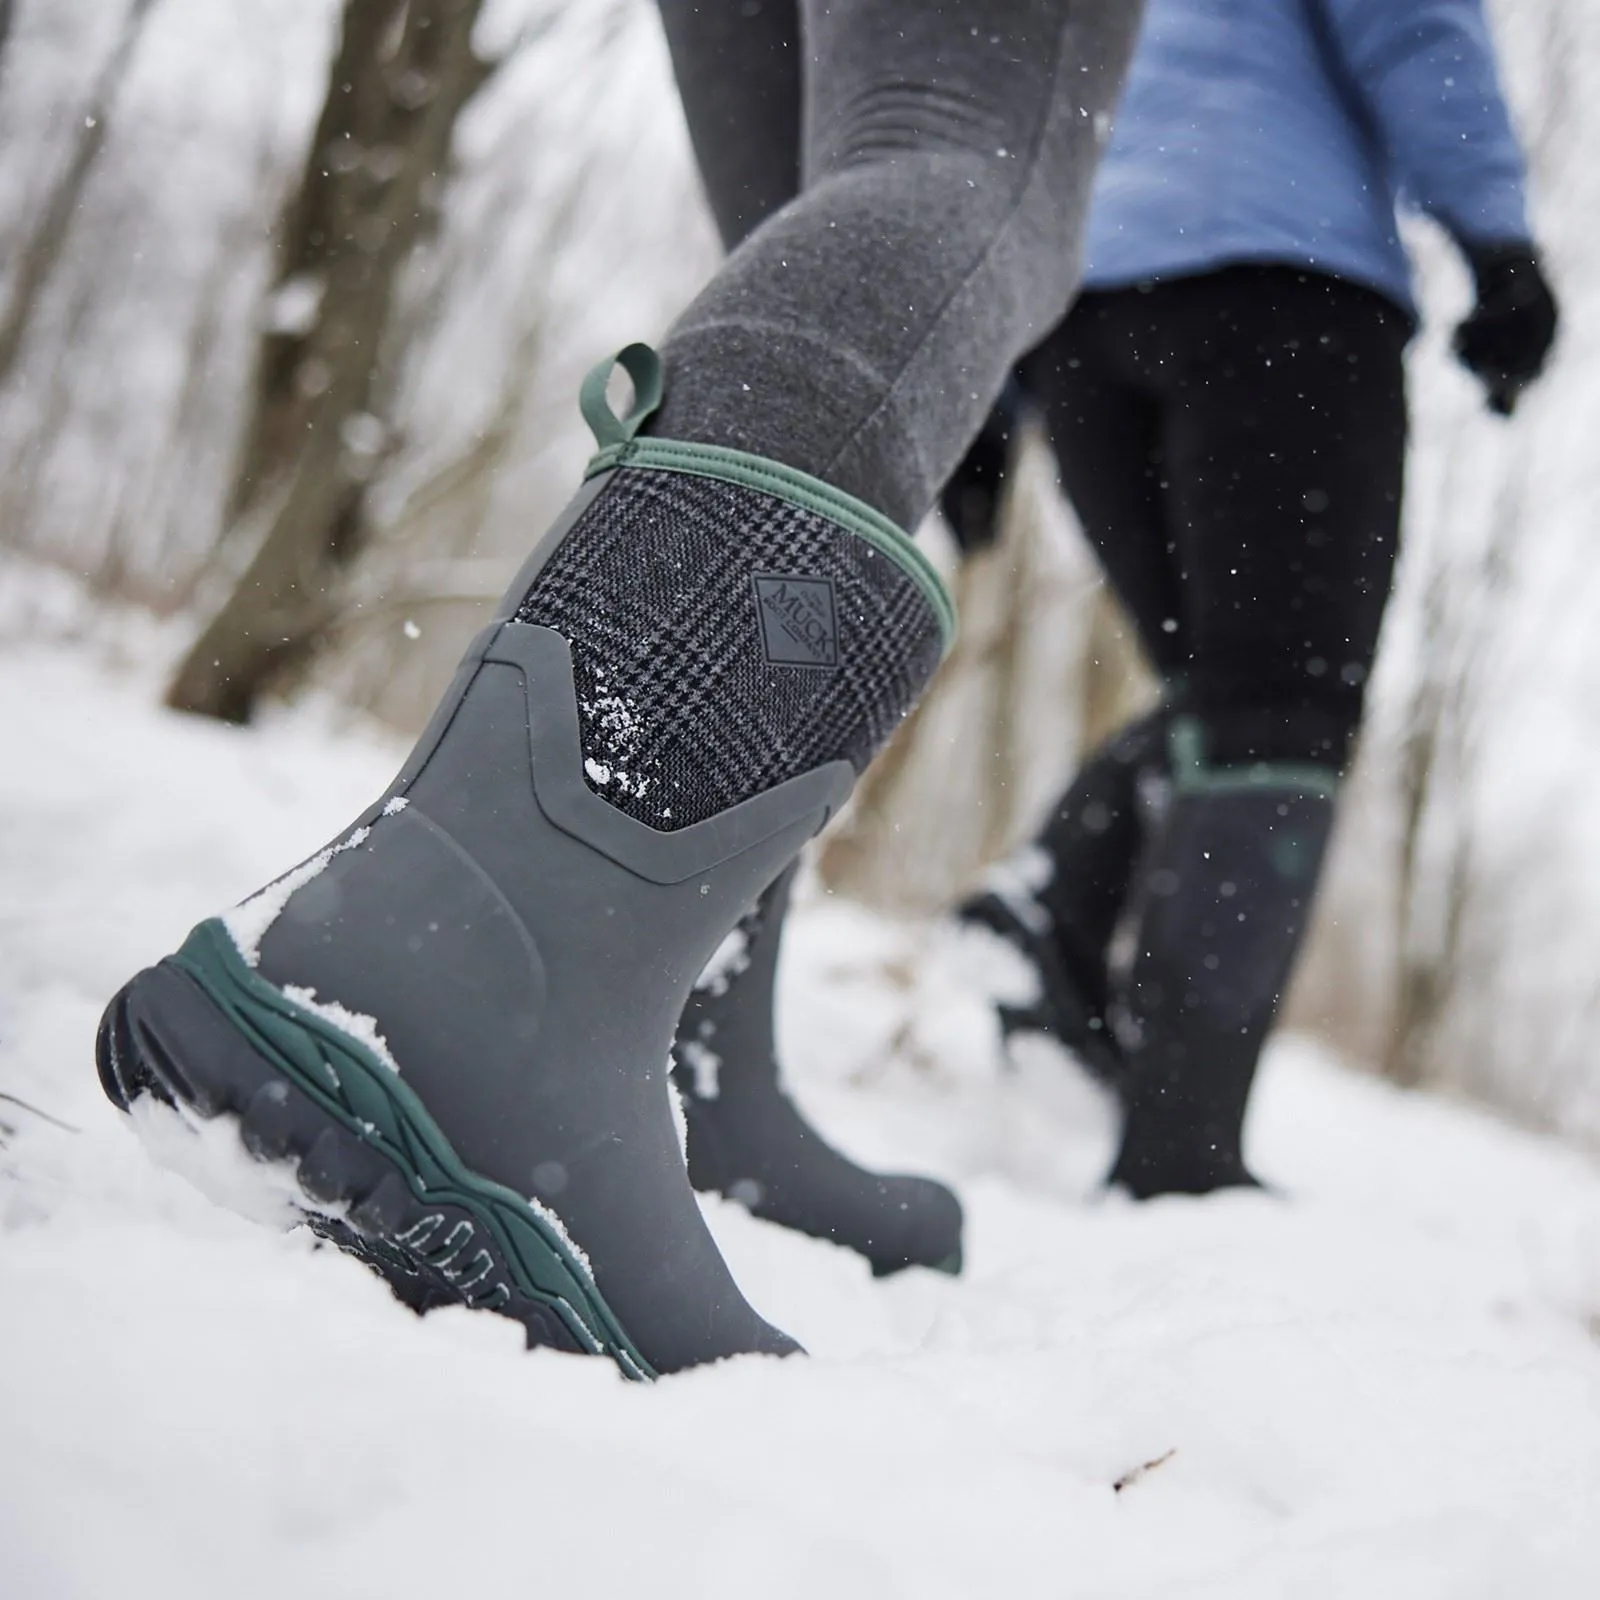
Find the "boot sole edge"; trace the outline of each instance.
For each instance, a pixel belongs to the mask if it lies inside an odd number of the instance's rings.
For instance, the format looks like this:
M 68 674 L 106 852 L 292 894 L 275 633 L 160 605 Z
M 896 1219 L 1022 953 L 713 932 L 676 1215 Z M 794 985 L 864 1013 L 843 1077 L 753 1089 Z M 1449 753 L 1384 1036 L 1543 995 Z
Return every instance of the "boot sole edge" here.
M 415 1094 L 372 1050 L 331 1022 L 299 1006 L 247 965 L 223 923 L 214 919 L 197 926 L 176 955 L 139 974 L 110 1002 L 96 1038 L 97 1067 L 106 1096 L 124 1112 L 144 1093 L 206 1120 L 229 1118 L 251 1160 L 291 1163 L 306 1220 L 315 1231 L 380 1274 L 402 1302 L 419 1312 L 454 1303 L 521 1321 L 530 1345 L 610 1357 L 627 1378 L 650 1379 L 657 1375 L 620 1326 L 558 1220 L 537 1203 L 468 1169 Z

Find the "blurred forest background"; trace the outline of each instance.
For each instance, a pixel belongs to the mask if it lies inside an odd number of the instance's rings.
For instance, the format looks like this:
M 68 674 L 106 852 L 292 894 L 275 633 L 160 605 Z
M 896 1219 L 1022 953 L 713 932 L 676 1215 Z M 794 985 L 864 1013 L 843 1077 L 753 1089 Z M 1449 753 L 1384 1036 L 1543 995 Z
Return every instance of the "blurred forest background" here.
M 309 684 L 404 731 L 418 727 L 485 609 L 573 486 L 587 446 L 573 397 L 583 369 L 622 342 L 659 333 L 718 257 L 648 0 L 0 0 L 0 581 L 24 601 L 0 606 L 0 636 L 96 627 L 97 607 L 134 607 L 171 620 L 170 704 L 236 721 Z M 1424 227 L 1414 233 L 1429 326 L 1413 352 L 1414 439 L 1403 563 L 1359 765 L 1293 1018 L 1399 1082 L 1462 1091 L 1600 1152 L 1600 562 L 1600 165 L 1600 9 L 1590 0 L 1493 0 L 1509 90 L 1535 171 L 1536 220 L 1566 316 L 1555 368 L 1508 425 L 1489 419 L 1444 352 L 1468 282 L 1445 242 Z M 1028 831 L 1084 748 L 1141 703 L 1149 687 L 1033 440 L 1010 489 L 1005 544 L 958 570 L 940 528 L 925 531 L 961 596 L 963 640 L 935 690 L 818 854 L 823 882 L 898 916 L 931 917 Z M 90 603 L 71 610 L 25 603 L 43 571 L 70 574 Z

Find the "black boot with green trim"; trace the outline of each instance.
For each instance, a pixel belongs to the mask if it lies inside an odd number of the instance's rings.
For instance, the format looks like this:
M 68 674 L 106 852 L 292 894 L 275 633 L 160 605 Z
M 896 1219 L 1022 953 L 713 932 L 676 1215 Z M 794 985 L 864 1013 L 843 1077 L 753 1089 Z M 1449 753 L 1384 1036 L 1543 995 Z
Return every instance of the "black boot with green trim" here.
M 1196 717 L 1179 716 L 1171 724 L 1170 784 L 1139 872 L 1134 910 L 1132 963 L 1113 983 L 1112 1015 L 1127 1068 L 1122 1086 L 1125 1117 L 1121 1145 L 1108 1182 L 1142 1199 L 1170 1193 L 1203 1194 L 1220 1188 L 1256 1186 L 1242 1151 L 1243 1124 L 1258 1061 L 1288 983 L 1305 930 L 1333 820 L 1339 775 L 1333 762 L 1211 758 L 1204 747 L 1209 729 Z M 1346 734 L 1324 738 L 1317 728 L 1307 747 L 1343 751 Z
M 618 357 L 635 383 L 635 407 L 619 420 L 604 402 L 610 361 L 585 381 L 582 406 L 601 446 L 579 495 L 541 544 L 468 654 L 428 729 L 390 789 L 336 842 L 223 917 L 199 925 L 179 952 L 133 979 L 107 1009 L 97 1053 L 105 1090 L 122 1107 L 149 1093 L 198 1118 L 228 1117 L 257 1161 L 287 1163 L 318 1227 L 379 1269 L 413 1305 L 455 1301 L 517 1317 L 532 1343 L 612 1356 L 629 1375 L 646 1376 L 744 1352 L 787 1353 L 797 1347 L 750 1309 L 728 1272 L 694 1202 L 674 1119 L 667 1072 L 675 1026 L 695 979 L 739 918 L 834 812 L 935 669 L 954 623 L 943 587 L 903 533 L 870 508 L 793 469 L 732 451 L 636 436 L 660 399 L 659 365 L 645 346 Z
M 849 1248 L 865 1258 L 879 1278 L 917 1265 L 953 1274 L 961 1268 L 963 1212 L 955 1194 L 933 1179 L 868 1171 L 833 1148 L 808 1122 L 783 1087 L 774 1034 L 774 1004 L 779 952 L 795 868 L 791 867 L 758 901 L 699 981 L 681 1020 L 673 1070 L 686 1113 L 688 1169 L 694 1188 L 730 1197 L 763 1220 Z
M 1106 1020 L 1111 946 L 1130 894 L 1144 842 L 1140 784 L 1165 780 L 1167 727 L 1182 686 L 1172 685 L 1166 702 L 1109 738 L 1079 770 L 1042 827 L 1026 847 L 990 871 L 985 887 L 957 907 L 957 921 L 969 935 L 998 937 L 1021 962 L 992 996 L 1001 1033 L 1008 1046 L 1019 1037 L 1043 1034 L 1069 1050 L 1102 1085 L 1120 1091 L 1126 1068 Z

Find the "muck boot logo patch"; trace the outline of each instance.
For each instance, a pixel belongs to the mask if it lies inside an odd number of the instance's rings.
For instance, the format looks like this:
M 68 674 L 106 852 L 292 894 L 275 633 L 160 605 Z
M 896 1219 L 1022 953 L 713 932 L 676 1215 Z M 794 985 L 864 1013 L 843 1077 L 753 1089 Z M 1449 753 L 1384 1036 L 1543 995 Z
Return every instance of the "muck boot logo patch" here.
M 838 666 L 838 654 L 835 597 L 832 582 L 826 578 L 785 575 L 756 574 L 752 578 L 766 657 L 770 664 L 830 669 Z

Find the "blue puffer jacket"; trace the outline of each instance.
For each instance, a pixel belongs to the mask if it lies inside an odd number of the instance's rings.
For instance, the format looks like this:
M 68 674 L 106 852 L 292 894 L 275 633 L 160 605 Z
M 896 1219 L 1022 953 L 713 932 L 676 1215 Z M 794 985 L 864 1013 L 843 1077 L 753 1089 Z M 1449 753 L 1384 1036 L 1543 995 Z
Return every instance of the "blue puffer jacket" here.
M 1111 288 L 1157 277 L 1192 275 L 1235 262 L 1275 262 L 1309 266 L 1374 287 L 1410 308 L 1410 268 L 1396 231 L 1397 200 L 1429 213 L 1461 241 L 1527 240 L 1523 164 L 1499 88 L 1481 0 L 1148 0 L 1143 32 L 1095 189 L 1089 221 L 1086 288 Z

